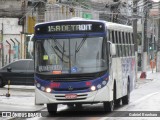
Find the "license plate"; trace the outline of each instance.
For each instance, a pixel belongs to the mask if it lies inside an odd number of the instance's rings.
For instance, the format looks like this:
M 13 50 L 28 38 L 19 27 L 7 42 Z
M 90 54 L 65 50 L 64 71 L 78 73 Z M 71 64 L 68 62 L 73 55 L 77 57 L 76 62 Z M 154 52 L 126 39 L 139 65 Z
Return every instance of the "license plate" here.
M 77 98 L 77 95 L 75 94 L 66 94 L 65 97 L 67 99 L 73 99 Z

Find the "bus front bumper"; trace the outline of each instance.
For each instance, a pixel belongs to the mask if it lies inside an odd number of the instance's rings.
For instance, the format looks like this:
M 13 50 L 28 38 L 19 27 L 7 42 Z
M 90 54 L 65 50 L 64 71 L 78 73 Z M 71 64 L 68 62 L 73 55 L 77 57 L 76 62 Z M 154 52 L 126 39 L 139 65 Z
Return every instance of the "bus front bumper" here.
M 112 97 L 111 94 L 113 94 L 109 91 L 112 91 L 106 86 L 98 90 L 90 92 L 81 93 L 71 94 L 73 93 L 67 94 L 55 94 L 44 92 L 36 88 L 35 89 L 35 104 L 45 104 L 54 103 L 59 104 L 76 103 L 97 103 L 107 101 L 111 101 Z M 67 98 L 66 95 L 70 95 L 75 97 L 73 98 Z

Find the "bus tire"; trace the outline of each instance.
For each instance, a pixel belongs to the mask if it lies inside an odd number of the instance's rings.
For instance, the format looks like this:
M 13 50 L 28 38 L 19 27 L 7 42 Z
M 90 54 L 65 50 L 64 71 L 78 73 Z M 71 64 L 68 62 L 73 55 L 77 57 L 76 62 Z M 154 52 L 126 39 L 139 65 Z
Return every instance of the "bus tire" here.
M 115 102 L 116 98 L 116 84 L 114 84 L 113 96 L 113 100 L 108 102 L 104 102 L 103 105 L 105 113 L 106 112 L 110 112 L 114 111 Z
M 128 79 L 127 88 L 127 95 L 123 97 L 122 98 L 122 104 L 125 105 L 129 104 L 130 98 L 130 84 Z
M 57 104 L 51 103 L 53 104 L 47 104 L 47 109 L 50 115 L 51 114 L 53 114 L 51 115 L 56 114 L 57 110 Z
M 0 88 L 4 87 L 5 85 L 3 81 L 2 77 L 0 77 Z
M 114 109 L 114 102 L 112 101 L 108 102 L 104 102 L 103 104 L 104 108 L 104 112 L 112 112 Z
M 82 108 L 82 104 L 81 103 L 77 103 L 76 106 L 76 108 Z
M 68 108 L 73 108 L 74 106 L 74 104 L 67 104 Z
M 121 99 L 116 99 L 114 104 L 115 104 L 116 107 L 120 106 Z

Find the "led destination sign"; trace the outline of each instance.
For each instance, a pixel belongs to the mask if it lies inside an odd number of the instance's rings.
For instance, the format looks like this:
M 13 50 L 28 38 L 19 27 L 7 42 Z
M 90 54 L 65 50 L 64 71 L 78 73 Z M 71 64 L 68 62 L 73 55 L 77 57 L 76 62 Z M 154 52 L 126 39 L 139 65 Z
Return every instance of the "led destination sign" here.
M 91 31 L 92 29 L 92 24 L 81 24 L 79 25 L 60 25 L 48 26 L 48 32 L 61 32 L 76 31 Z
M 78 21 L 74 22 L 73 21 L 71 22 L 63 22 L 49 23 L 41 24 L 36 26 L 35 29 L 35 34 L 45 34 L 60 33 L 70 33 L 74 34 L 83 32 L 103 32 L 104 30 L 104 24 L 99 22 L 81 22 L 83 21 L 79 22 Z

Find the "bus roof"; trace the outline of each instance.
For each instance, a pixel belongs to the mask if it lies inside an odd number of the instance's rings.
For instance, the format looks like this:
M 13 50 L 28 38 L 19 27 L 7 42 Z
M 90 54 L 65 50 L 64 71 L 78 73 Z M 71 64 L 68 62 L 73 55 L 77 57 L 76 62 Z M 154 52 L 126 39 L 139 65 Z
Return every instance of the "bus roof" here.
M 131 26 L 120 24 L 110 22 L 106 22 L 107 29 L 116 30 L 124 32 L 133 32 L 133 28 Z
M 49 23 L 54 22 L 58 22 L 73 21 L 89 21 L 96 22 L 100 22 L 104 23 L 107 28 L 107 29 L 116 30 L 124 32 L 133 32 L 133 30 L 132 26 L 125 25 L 111 22 L 109 22 L 102 20 L 91 20 L 78 17 L 74 17 L 70 19 L 60 20 L 52 21 L 40 23 L 36 24 L 35 26 Z

